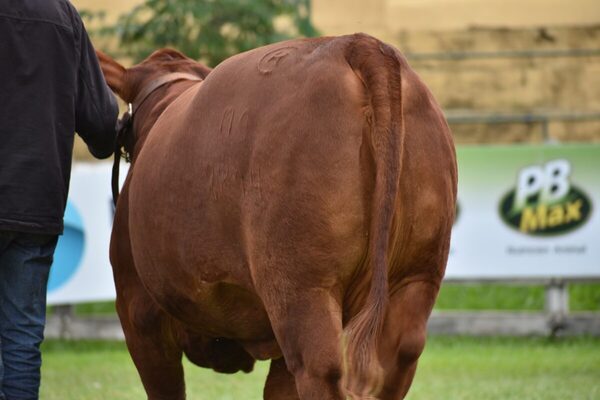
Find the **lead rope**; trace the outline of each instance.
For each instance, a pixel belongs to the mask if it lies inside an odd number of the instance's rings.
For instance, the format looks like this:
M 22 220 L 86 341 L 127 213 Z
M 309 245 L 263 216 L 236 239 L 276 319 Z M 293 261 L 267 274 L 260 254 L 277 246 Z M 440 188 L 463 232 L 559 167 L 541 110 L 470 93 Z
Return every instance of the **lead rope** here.
M 130 162 L 130 155 L 124 147 L 124 138 L 131 133 L 132 125 L 132 106 L 130 102 L 128 105 L 128 109 L 117 122 L 116 127 L 117 132 L 115 142 L 114 157 L 111 182 L 113 201 L 115 208 L 117 203 L 119 195 L 119 178 L 120 162 L 121 158 L 125 158 L 126 162 Z

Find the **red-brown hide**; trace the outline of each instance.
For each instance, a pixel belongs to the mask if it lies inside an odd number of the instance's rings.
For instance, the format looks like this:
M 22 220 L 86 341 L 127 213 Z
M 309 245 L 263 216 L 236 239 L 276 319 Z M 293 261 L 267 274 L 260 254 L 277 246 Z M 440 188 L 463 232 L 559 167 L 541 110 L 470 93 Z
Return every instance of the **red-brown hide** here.
M 135 112 L 133 161 L 117 206 L 110 251 L 117 291 L 117 306 L 129 348 L 150 399 L 184 399 L 182 353 L 196 364 L 223 372 L 250 371 L 255 359 L 273 359 L 264 394 L 267 399 L 403 398 L 409 389 L 425 340 L 425 328 L 445 270 L 456 195 L 457 170 L 452 138 L 444 118 L 432 95 L 397 50 L 365 34 L 344 37 L 292 40 L 260 48 L 229 58 L 212 71 L 172 50 L 159 50 L 143 63 L 127 70 L 102 53 L 100 58 L 108 83 L 128 103 L 153 81 L 172 72 L 188 72 L 205 79 L 201 83 L 179 79 L 154 90 Z

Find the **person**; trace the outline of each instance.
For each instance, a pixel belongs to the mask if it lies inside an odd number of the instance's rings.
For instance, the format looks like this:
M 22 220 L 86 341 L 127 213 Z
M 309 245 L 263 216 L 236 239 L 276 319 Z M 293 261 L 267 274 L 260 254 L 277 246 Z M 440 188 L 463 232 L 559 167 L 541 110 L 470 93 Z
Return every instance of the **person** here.
M 45 324 L 46 287 L 57 239 L 63 230 L 63 216 L 67 199 L 75 131 L 81 136 L 94 157 L 105 158 L 112 154 L 116 135 L 115 128 L 118 111 L 116 100 L 105 82 L 93 47 L 78 13 L 68 0 L 10 0 L 0 2 L 0 315 L 0 399 L 37 399 L 39 395 L 41 360 L 40 348 Z

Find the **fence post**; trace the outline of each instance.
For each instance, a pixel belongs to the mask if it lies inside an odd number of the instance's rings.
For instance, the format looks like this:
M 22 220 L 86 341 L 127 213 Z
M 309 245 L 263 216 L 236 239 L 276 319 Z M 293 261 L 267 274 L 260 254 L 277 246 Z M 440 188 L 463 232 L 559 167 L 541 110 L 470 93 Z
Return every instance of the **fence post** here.
M 65 305 L 59 305 L 54 307 L 54 312 L 59 318 L 59 331 L 58 335 L 60 339 L 67 339 L 72 337 L 71 330 L 71 323 L 73 319 L 74 313 L 74 305 L 70 304 Z
M 559 331 L 565 327 L 566 318 L 569 311 L 569 298 L 567 284 L 561 279 L 551 279 L 546 287 L 545 296 L 545 309 L 548 315 L 548 322 L 551 336 L 556 336 Z
M 547 116 L 545 116 L 542 121 L 542 134 L 544 142 L 545 143 L 547 144 L 552 142 L 550 137 L 549 128 L 549 121 Z

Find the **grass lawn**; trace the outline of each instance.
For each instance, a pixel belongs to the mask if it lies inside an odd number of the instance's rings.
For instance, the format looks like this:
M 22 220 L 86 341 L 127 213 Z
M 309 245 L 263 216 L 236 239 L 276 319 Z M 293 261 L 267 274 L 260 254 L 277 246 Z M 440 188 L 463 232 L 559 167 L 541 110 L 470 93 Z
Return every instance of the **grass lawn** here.
M 433 337 L 429 340 L 408 399 L 413 400 L 443 399 L 458 400 L 514 399 L 523 400 L 565 400 L 569 399 L 588 400 L 600 399 L 600 339 L 562 339 L 554 341 L 545 339 Z M 140 381 L 123 343 L 109 342 L 79 342 L 49 341 L 43 345 L 44 358 L 41 400 L 146 399 Z M 268 367 L 268 363 L 259 363 L 252 374 L 221 375 L 186 364 L 188 399 L 193 400 L 239 399 L 244 400 L 261 399 L 263 386 Z
M 585 400 L 600 399 L 600 340 L 591 338 L 550 340 L 539 338 L 482 338 L 434 337 L 429 340 L 408 399 L 413 400 L 484 400 L 488 399 L 517 400 Z M 146 399 L 137 373 L 123 343 L 83 341 L 79 342 L 49 341 L 43 347 L 44 360 L 41 400 Z M 447 284 L 442 287 L 436 306 L 436 310 L 518 310 L 541 311 L 544 307 L 544 287 L 532 285 L 472 284 Z M 189 400 L 239 399 L 244 400 L 261 399 L 264 382 L 268 369 L 268 363 L 257 363 L 255 371 L 250 374 L 222 375 L 186 364 L 186 381 Z M 600 283 L 579 283 L 569 285 L 570 307 L 572 311 L 600 311 Z M 80 315 L 99 314 L 114 314 L 114 302 L 76 305 L 75 312 Z
M 490 400 L 495 399 L 510 400 L 585 400 L 600 399 L 600 339 L 574 339 L 554 341 L 547 339 L 487 338 L 465 338 L 433 337 L 429 341 L 420 362 L 419 368 L 408 399 L 413 400 L 439 399 L 460 400 Z
M 437 310 L 499 310 L 542 311 L 544 307 L 545 296 L 544 287 L 539 285 L 478 284 L 452 284 L 446 283 L 442 287 L 435 306 Z M 577 283 L 568 286 L 569 294 L 569 306 L 572 311 L 600 311 L 600 283 Z M 97 303 L 79 304 L 75 306 L 75 313 L 81 315 L 100 314 L 115 314 L 114 301 Z
M 545 288 L 540 285 L 477 284 L 454 284 L 444 283 L 442 287 L 436 305 L 436 309 L 441 310 L 504 310 L 508 311 L 515 310 L 540 311 L 544 309 L 545 295 Z M 568 285 L 570 311 L 600 311 L 600 283 L 575 283 Z

